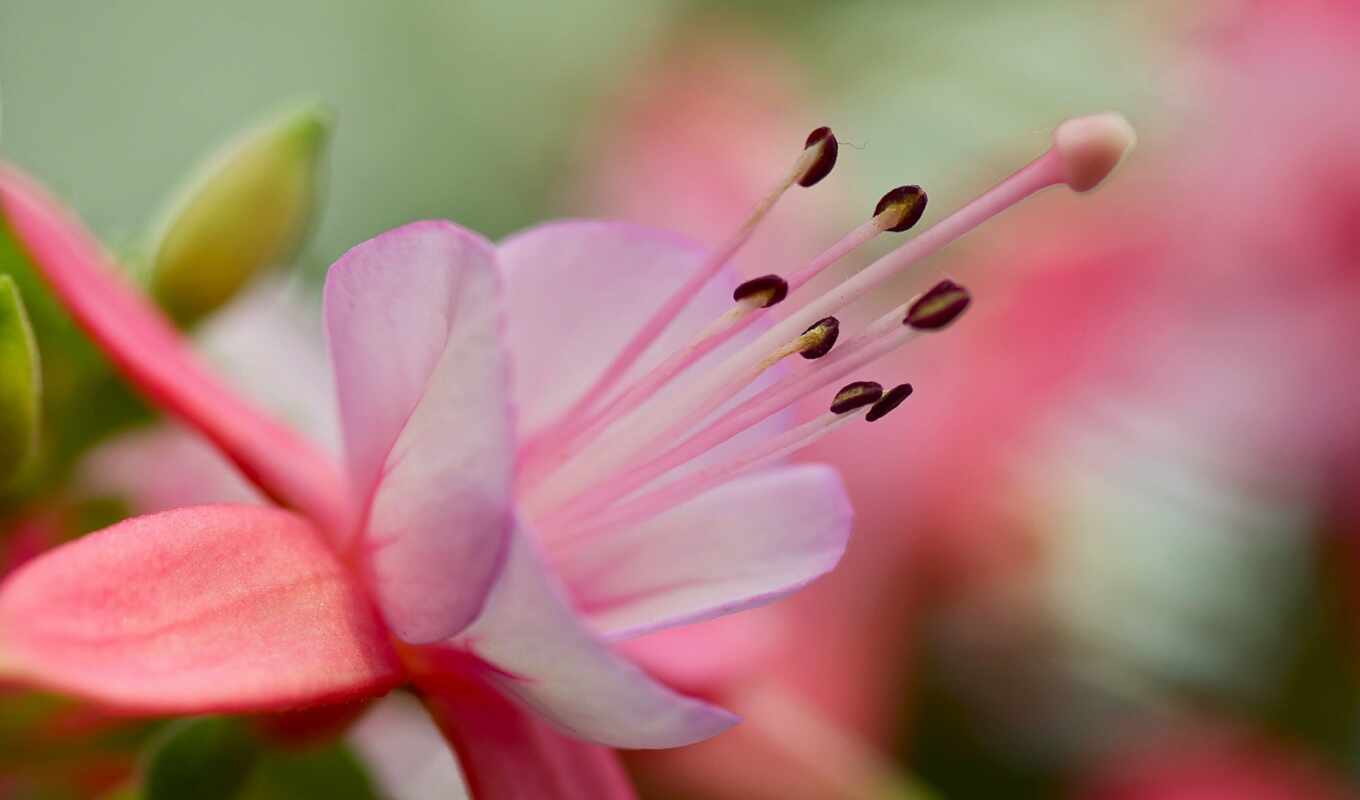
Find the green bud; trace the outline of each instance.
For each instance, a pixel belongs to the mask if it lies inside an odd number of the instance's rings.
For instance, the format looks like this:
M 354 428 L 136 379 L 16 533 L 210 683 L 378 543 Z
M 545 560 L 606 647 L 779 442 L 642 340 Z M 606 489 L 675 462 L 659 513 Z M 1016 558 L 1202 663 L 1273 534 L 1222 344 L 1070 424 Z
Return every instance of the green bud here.
M 172 319 L 187 328 L 227 303 L 255 277 L 294 258 L 305 238 L 318 208 L 323 156 L 333 122 L 329 111 L 315 104 L 277 116 L 238 137 L 209 158 L 170 206 L 156 230 L 149 252 L 149 291 Z
M 38 352 L 30 324 L 14 280 L 8 275 L 0 275 L 0 486 L 7 484 L 25 465 L 36 448 L 40 416 L 40 370 Z

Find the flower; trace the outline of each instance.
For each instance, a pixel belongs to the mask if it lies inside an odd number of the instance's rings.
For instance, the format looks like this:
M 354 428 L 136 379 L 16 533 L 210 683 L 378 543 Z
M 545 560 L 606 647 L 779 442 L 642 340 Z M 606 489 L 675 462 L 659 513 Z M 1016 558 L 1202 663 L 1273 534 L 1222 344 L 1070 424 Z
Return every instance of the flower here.
M 1123 753 L 1099 765 L 1094 775 L 1087 777 L 1072 795 L 1083 800 L 1194 800 L 1224 798 L 1249 798 L 1253 800 L 1343 800 L 1355 795 L 1340 779 L 1304 755 L 1270 742 L 1244 740 L 1241 736 L 1215 732 L 1198 739 L 1174 738 L 1132 753 Z
M 891 191 L 866 222 L 802 272 L 722 286 L 723 266 L 788 188 L 820 181 L 834 162 L 836 143 L 828 129 L 814 130 L 794 166 L 728 243 L 707 253 L 670 234 L 612 222 L 562 222 L 525 231 L 496 246 L 449 222 L 415 222 L 357 246 L 331 267 L 324 303 L 346 457 L 344 472 L 303 438 L 261 415 L 205 373 L 168 323 L 114 277 L 96 243 L 34 183 L 12 168 L 0 168 L 0 213 L 65 304 L 136 386 L 214 442 L 263 493 L 289 510 L 243 505 L 194 506 L 130 519 L 33 560 L 0 587 L 0 674 L 140 712 L 274 711 L 370 697 L 411 681 L 458 753 L 474 794 L 613 797 L 630 791 L 611 753 L 587 742 L 630 748 L 674 747 L 710 737 L 736 722 L 731 713 L 667 688 L 607 643 L 769 602 L 831 569 L 843 551 L 851 514 L 835 471 L 816 465 L 781 466 L 782 457 L 861 417 L 873 420 L 896 407 L 911 390 L 856 380 L 831 397 L 829 412 L 789 428 L 780 410 L 851 375 L 906 341 L 946 326 L 967 306 L 968 294 L 948 281 L 898 308 L 837 348 L 837 309 L 1035 190 L 1062 183 L 1085 190 L 1132 144 L 1126 122 L 1106 115 L 1061 125 L 1051 150 L 987 195 L 839 287 L 767 327 L 764 311 L 843 254 L 879 233 L 907 228 L 920 215 L 925 196 L 912 187 Z M 796 352 L 816 362 L 787 377 L 775 366 Z

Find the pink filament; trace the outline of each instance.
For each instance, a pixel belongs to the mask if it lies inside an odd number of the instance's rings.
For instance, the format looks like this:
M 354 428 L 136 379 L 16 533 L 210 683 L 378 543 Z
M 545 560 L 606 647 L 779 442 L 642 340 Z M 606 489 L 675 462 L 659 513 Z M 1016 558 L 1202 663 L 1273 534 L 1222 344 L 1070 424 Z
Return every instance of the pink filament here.
M 770 464 L 808 446 L 842 426 L 863 416 L 870 408 L 866 407 L 842 414 L 824 414 L 768 440 L 731 460 L 705 467 L 611 510 L 597 517 L 588 518 L 578 525 L 565 527 L 562 536 L 572 537 L 588 531 L 639 523 L 677 506 L 729 480 L 737 474 Z
M 805 396 L 843 378 L 914 337 L 917 331 L 898 324 L 885 335 L 868 335 L 869 342 L 858 340 L 801 375 L 791 376 L 750 398 L 708 426 L 657 457 L 639 464 L 634 464 L 601 481 L 552 514 L 555 520 L 575 519 L 594 513 L 667 473 L 718 446 Z M 901 315 L 895 310 L 891 316 L 898 321 Z

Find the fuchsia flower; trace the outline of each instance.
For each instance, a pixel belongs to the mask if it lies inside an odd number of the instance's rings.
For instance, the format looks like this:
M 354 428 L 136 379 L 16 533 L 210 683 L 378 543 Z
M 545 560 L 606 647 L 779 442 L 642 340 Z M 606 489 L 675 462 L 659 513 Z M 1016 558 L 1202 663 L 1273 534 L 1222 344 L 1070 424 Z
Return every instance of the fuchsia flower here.
M 947 325 L 969 304 L 968 293 L 947 281 L 837 344 L 836 311 L 1001 210 L 1039 190 L 1062 182 L 1081 192 L 1101 181 L 1133 142 L 1126 122 L 1108 115 L 1069 121 L 1057 130 L 1054 147 L 992 191 L 840 286 L 768 326 L 764 310 L 873 235 L 914 225 L 926 201 L 916 186 L 890 191 L 870 219 L 801 271 L 732 285 L 724 267 L 787 188 L 818 182 L 834 164 L 835 140 L 825 128 L 814 132 L 792 170 L 727 243 L 707 253 L 670 234 L 616 223 L 566 222 L 535 228 L 495 245 L 448 222 L 420 222 L 391 231 L 353 249 L 330 269 L 324 307 L 346 455 L 343 471 L 305 440 L 225 391 L 151 306 L 120 283 L 99 247 L 65 211 L 20 172 L 0 166 L 0 214 L 61 299 L 135 385 L 216 444 L 262 492 L 288 510 L 244 505 L 197 506 L 134 518 L 59 548 L 23 566 L 0 587 L 0 675 L 139 713 L 267 712 L 367 698 L 413 682 L 456 751 L 476 795 L 626 797 L 631 791 L 610 752 L 591 743 L 630 748 L 674 747 L 710 737 L 736 722 L 731 713 L 668 688 L 610 646 L 638 635 L 768 602 L 807 583 L 836 564 L 847 537 L 851 513 L 834 470 L 818 465 L 781 465 L 784 456 L 856 419 L 878 419 L 911 392 L 861 380 L 833 389 L 909 339 Z M 825 393 L 831 410 L 792 428 L 781 411 L 817 391 Z M 816 361 L 786 373 L 778 363 L 797 352 Z
M 1080 800 L 1344 800 L 1355 797 L 1355 792 L 1305 755 L 1258 741 L 1238 741 L 1231 737 L 1219 735 L 1197 740 L 1176 737 L 1139 752 L 1123 753 L 1103 764 L 1071 796 Z

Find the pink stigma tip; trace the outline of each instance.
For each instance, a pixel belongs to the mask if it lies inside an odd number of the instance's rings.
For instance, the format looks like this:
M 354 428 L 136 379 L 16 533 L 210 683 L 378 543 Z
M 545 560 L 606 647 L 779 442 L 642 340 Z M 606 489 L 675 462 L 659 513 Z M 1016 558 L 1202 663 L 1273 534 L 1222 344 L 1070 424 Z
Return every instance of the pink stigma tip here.
M 1095 188 L 1114 170 L 1136 142 L 1135 130 L 1122 115 L 1114 111 L 1067 120 L 1054 131 L 1054 146 L 1062 161 L 1065 181 L 1074 192 L 1085 192 Z

